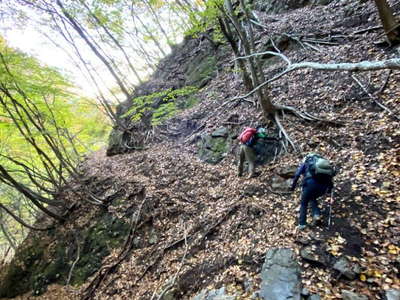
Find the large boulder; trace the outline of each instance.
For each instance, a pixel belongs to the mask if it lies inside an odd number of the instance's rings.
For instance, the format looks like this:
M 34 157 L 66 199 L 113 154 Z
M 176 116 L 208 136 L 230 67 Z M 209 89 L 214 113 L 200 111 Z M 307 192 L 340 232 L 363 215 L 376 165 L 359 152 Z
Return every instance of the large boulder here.
M 123 132 L 121 131 L 117 128 L 113 128 L 110 133 L 108 142 L 107 155 L 110 156 L 117 154 L 123 153 L 124 151 L 124 145 Z
M 230 149 L 232 142 L 232 135 L 227 128 L 223 127 L 216 130 L 210 134 L 202 136 L 197 145 L 198 147 L 198 154 L 200 159 L 205 162 L 212 164 L 216 164 L 220 162 L 227 154 Z
M 272 140 L 268 139 L 258 139 L 256 143 L 253 147 L 255 150 L 257 154 L 256 159 L 256 164 L 261 165 L 265 164 L 273 160 L 277 153 L 279 153 L 281 145 L 280 145 L 279 141 Z M 272 134 L 271 137 L 273 137 Z
M 279 300 L 284 299 L 301 300 L 301 286 L 300 267 L 295 259 L 293 250 L 285 248 L 275 248 L 269 250 L 266 255 L 265 261 L 262 268 L 261 279 L 262 277 L 261 289 L 259 294 L 262 299 L 269 300 Z

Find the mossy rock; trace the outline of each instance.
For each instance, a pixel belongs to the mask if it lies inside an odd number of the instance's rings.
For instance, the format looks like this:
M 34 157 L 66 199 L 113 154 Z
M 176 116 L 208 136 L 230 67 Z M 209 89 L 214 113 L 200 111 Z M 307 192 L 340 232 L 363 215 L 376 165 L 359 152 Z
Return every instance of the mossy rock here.
M 278 141 L 272 140 L 267 140 L 259 139 L 255 145 L 253 147 L 255 150 L 257 154 L 256 159 L 256 164 L 259 165 L 263 165 L 273 160 L 277 153 L 281 152 L 281 145 Z
M 216 69 L 216 64 L 217 62 L 215 57 L 208 54 L 200 56 L 195 57 L 193 61 L 189 64 L 185 74 L 187 78 L 187 85 L 190 85 L 200 87 L 200 88 L 206 85 L 209 80 L 211 79 L 213 74 Z
M 81 252 L 81 256 L 75 267 L 71 280 L 71 284 L 80 285 L 90 276 L 94 273 L 101 267 L 103 258 L 110 254 L 111 250 L 120 246 L 124 241 L 129 231 L 129 225 L 123 221 L 108 214 L 105 214 L 96 225 L 86 231 L 86 237 Z
M 43 267 L 42 259 L 44 255 L 44 250 L 47 246 L 47 244 L 43 244 L 39 239 L 32 239 L 30 243 L 22 246 L 17 251 L 14 258 L 8 267 L 8 271 L 0 284 L 0 298 L 12 298 L 20 294 L 27 292 L 32 289 L 33 278 L 37 270 Z
M 232 137 L 229 131 L 225 128 L 220 128 L 215 131 L 209 135 L 203 136 L 198 143 L 198 154 L 201 160 L 211 164 L 216 164 L 220 162 L 227 154 L 231 146 Z
M 107 155 L 110 156 L 121 153 L 124 149 L 122 145 L 123 145 L 123 139 L 124 135 L 123 132 L 117 129 L 113 128 L 110 132 L 109 136 L 107 152 Z
M 4 297 L 11 298 L 32 290 L 34 295 L 40 295 L 46 291 L 48 285 L 54 283 L 65 284 L 67 280 L 73 262 L 77 256 L 77 247 L 75 235 L 64 236 L 56 233 L 52 235 L 53 240 L 45 239 L 32 239 L 29 245 L 19 248 L 14 259 L 9 266 L 6 274 L 0 285 L 0 298 Z M 80 249 L 80 257 L 73 271 L 70 283 L 74 285 L 80 285 L 101 267 L 103 258 L 110 254 L 111 250 L 122 245 L 129 231 L 129 225 L 122 220 L 118 219 L 107 213 L 104 212 L 97 216 L 97 222 L 91 227 L 79 233 Z

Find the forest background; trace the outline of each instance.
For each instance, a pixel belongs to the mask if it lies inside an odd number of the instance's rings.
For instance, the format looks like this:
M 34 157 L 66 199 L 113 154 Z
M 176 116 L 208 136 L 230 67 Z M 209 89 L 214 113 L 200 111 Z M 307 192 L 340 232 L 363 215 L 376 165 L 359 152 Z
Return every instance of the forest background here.
M 144 82 L 155 69 L 159 60 L 170 52 L 172 47 L 182 41 L 184 34 L 195 24 L 198 13 L 204 2 L 147 0 L 143 1 L 16 1 L 2 1 L 0 8 L 2 18 L 0 42 L 1 68 L 0 85 L 1 101 L 0 130 L 1 147 L 0 160 L 0 251 L 2 258 L 6 252 L 9 258 L 43 210 L 59 219 L 64 205 L 51 200 L 69 178 L 78 176 L 77 166 L 84 156 L 105 146 L 110 129 L 117 123 L 115 107 L 133 94 L 137 85 Z M 53 211 L 46 210 L 53 206 Z

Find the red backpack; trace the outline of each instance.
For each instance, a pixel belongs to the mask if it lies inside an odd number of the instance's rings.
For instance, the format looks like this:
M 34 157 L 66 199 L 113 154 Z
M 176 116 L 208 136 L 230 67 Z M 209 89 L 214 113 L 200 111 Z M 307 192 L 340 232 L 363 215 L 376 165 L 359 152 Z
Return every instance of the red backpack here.
M 239 138 L 240 142 L 247 145 L 250 145 L 254 136 L 257 131 L 255 128 L 252 128 L 248 127 L 240 134 Z

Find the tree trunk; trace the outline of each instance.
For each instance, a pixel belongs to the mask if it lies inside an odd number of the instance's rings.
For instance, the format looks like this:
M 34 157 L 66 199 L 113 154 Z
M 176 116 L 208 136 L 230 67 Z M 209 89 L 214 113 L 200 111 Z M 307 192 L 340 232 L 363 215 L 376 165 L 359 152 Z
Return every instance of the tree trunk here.
M 19 217 L 6 207 L 0 203 L 0 209 L 2 209 L 8 213 L 13 219 L 23 226 L 32 230 L 41 231 L 45 231 L 49 229 L 50 228 L 37 228 L 28 224 L 29 223 L 24 222 L 24 220 L 23 219 Z
M 16 250 L 17 247 L 13 238 L 5 227 L 1 219 L 0 222 L 0 228 L 7 241 L 13 250 Z
M 62 12 L 65 17 L 70 23 L 71 25 L 86 43 L 97 57 L 101 60 L 106 67 L 117 82 L 121 90 L 125 95 L 127 97 L 131 96 L 128 90 L 123 83 L 110 64 L 89 39 L 83 31 L 80 26 L 76 21 L 74 17 L 70 15 L 63 5 L 60 0 L 55 1 L 59 7 L 60 7 Z
M 4 167 L 0 165 L 0 179 L 3 183 L 13 187 L 19 192 L 24 195 L 27 199 L 31 200 L 34 205 L 42 211 L 48 215 L 59 221 L 63 221 L 64 219 L 63 217 L 51 211 L 45 207 L 42 203 L 46 203 L 52 201 L 38 194 L 30 189 L 24 185 L 15 180 L 10 174 Z
M 222 19 L 223 18 L 218 18 L 219 23 L 222 33 L 229 43 L 234 53 L 236 58 L 241 56 L 236 42 L 229 27 L 229 23 Z M 244 84 L 247 90 L 250 91 L 254 88 L 250 77 L 246 69 L 246 67 L 244 61 L 239 59 L 237 63 L 237 64 L 241 71 Z
M 375 0 L 375 1 L 379 14 L 383 27 L 387 37 L 390 44 L 395 44 L 400 42 L 400 26 L 399 22 L 397 22 L 393 14 L 393 12 L 386 0 Z
M 228 16 L 238 34 L 241 41 L 243 45 L 247 61 L 250 69 L 253 86 L 259 86 L 262 82 L 260 76 L 257 72 L 256 64 L 252 55 L 252 50 L 249 39 L 247 37 L 245 31 L 242 27 L 237 17 L 234 12 L 231 0 L 225 0 L 225 5 L 227 10 Z M 256 91 L 258 99 L 260 104 L 265 118 L 274 120 L 273 116 L 276 112 L 276 107 L 268 96 L 265 89 L 261 88 Z M 248 29 L 251 30 L 251 28 Z
M 162 24 L 160 23 L 159 18 L 159 17 L 153 8 L 151 4 L 148 0 L 144 0 L 145 4 L 148 8 L 149 11 L 152 16 L 153 21 L 156 23 L 160 30 L 166 40 L 168 45 L 170 46 L 174 44 L 170 39 L 168 35 L 165 31 Z
M 128 65 L 136 77 L 139 83 L 142 84 L 143 82 L 140 77 L 138 73 L 130 60 L 128 55 L 122 46 L 119 42 L 114 36 L 103 23 L 99 20 L 97 16 L 84 1 L 81 1 L 81 2 L 87 10 L 89 14 L 93 17 L 97 24 L 105 31 L 107 35 L 114 43 L 117 47 L 123 54 L 128 64 Z
M 132 18 L 136 18 L 142 26 L 146 32 L 149 36 L 150 38 L 154 43 L 160 52 L 164 56 L 166 56 L 166 52 L 164 50 L 162 46 L 159 42 L 157 37 L 155 37 L 153 33 L 152 33 L 150 28 L 148 28 L 148 27 L 138 15 L 134 16 L 132 11 Z

